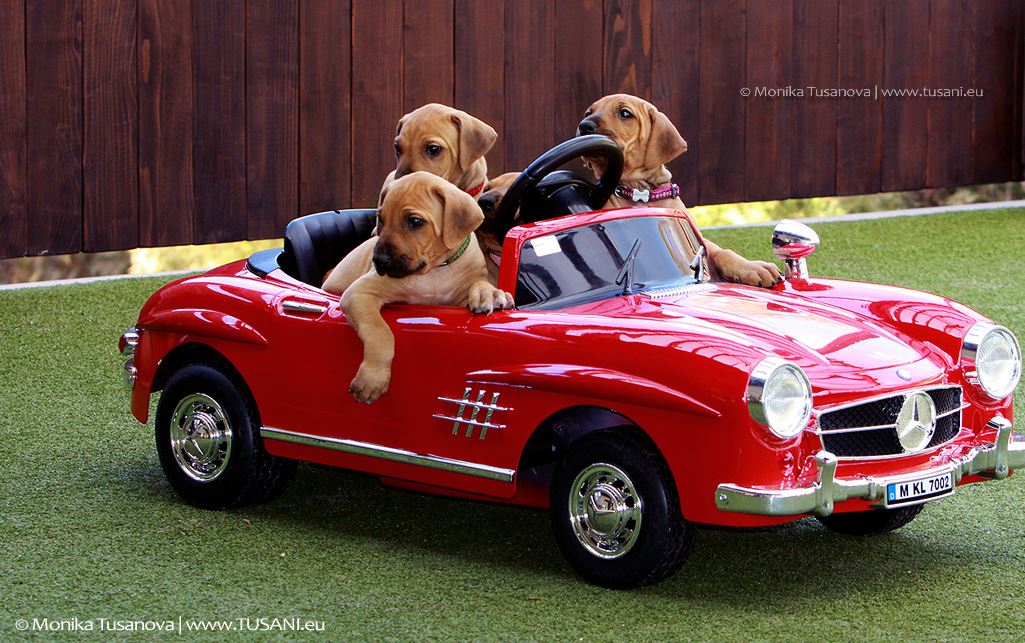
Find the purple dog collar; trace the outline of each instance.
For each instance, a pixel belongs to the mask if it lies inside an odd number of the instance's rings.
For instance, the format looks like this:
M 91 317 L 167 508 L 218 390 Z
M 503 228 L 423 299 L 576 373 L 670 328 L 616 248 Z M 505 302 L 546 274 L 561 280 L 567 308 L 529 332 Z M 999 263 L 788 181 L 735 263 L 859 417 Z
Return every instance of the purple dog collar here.
M 618 185 L 615 191 L 616 195 L 621 197 L 630 199 L 633 203 L 646 203 L 652 201 L 657 201 L 679 197 L 680 191 L 678 184 L 671 183 L 654 190 L 631 188 L 622 185 Z

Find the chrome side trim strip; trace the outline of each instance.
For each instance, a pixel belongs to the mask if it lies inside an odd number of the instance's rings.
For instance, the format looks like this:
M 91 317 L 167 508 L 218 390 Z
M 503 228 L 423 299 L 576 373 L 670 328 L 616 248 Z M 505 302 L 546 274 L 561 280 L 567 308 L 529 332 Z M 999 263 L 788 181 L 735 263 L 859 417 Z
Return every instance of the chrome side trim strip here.
M 281 306 L 284 311 L 311 314 L 322 314 L 328 311 L 328 306 L 317 304 L 293 300 L 286 300 L 281 303 Z
M 328 449 L 385 460 L 510 483 L 514 480 L 515 470 L 425 454 L 420 454 L 400 449 L 358 441 L 318 436 L 264 426 L 259 431 L 263 438 Z

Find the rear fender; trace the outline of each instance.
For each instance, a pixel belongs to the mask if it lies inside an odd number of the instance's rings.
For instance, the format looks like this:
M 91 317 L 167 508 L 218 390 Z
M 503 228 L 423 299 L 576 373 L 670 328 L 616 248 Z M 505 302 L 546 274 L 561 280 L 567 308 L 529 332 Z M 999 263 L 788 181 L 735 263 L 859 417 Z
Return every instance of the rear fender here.
M 196 338 L 208 337 L 216 339 L 263 345 L 267 344 L 266 338 L 252 326 L 234 316 L 218 311 L 203 309 L 176 309 L 153 314 L 138 326 L 143 331 L 151 330 L 186 335 Z

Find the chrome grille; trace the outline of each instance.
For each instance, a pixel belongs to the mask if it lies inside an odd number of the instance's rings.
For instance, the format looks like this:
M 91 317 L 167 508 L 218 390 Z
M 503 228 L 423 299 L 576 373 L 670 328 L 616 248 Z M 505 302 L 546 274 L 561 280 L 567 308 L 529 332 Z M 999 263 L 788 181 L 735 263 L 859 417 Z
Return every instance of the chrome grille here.
M 907 396 L 914 391 L 894 395 L 832 409 L 820 413 L 818 417 L 818 428 L 824 448 L 839 457 L 881 457 L 901 455 L 905 452 L 898 438 L 896 429 L 897 417 Z M 926 390 L 936 408 L 936 428 L 927 448 L 937 447 L 956 438 L 961 426 L 962 392 L 960 386 L 945 386 Z

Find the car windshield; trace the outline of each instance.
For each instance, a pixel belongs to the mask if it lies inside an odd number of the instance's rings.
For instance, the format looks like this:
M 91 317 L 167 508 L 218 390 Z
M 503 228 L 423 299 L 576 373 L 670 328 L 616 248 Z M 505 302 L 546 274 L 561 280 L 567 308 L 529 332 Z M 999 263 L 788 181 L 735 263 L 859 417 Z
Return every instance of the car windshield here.
M 685 220 L 675 217 L 645 216 L 614 220 L 583 226 L 528 240 L 521 251 L 515 300 L 517 307 L 523 309 L 555 309 L 619 296 L 625 293 L 695 283 L 695 275 L 690 266 L 699 246 L 696 236 Z M 702 279 L 707 280 L 707 264 L 705 262 Z

